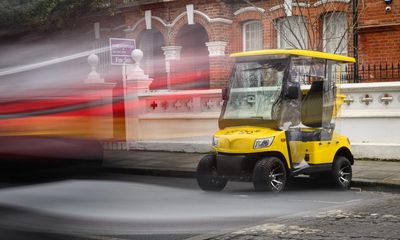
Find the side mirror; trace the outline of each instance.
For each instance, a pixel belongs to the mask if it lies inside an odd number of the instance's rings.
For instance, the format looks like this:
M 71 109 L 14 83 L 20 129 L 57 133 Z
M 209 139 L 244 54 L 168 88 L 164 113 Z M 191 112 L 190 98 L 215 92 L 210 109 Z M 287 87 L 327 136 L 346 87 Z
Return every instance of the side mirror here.
M 298 99 L 299 97 L 299 86 L 295 85 L 289 85 L 286 92 L 285 97 L 290 100 Z
M 228 88 L 223 88 L 222 91 L 222 100 L 226 101 L 228 98 Z

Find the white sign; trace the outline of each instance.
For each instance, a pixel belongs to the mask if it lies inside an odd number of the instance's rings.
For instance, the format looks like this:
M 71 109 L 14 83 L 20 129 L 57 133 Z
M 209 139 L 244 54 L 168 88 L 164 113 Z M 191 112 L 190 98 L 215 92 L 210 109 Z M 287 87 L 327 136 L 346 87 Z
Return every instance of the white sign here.
M 133 61 L 131 57 L 131 52 L 136 48 L 135 41 L 134 39 L 115 38 L 111 38 L 109 39 L 110 43 L 110 50 L 111 64 L 114 65 L 132 64 L 133 64 Z

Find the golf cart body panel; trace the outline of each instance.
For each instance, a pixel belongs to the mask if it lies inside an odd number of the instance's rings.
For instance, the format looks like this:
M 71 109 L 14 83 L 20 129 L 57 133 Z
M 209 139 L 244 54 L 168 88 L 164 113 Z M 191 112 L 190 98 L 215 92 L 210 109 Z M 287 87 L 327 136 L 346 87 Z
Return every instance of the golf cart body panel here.
M 213 150 L 218 153 L 223 154 L 253 154 L 269 152 L 280 152 L 282 156 L 286 162 L 286 164 L 290 169 L 290 159 L 286 141 L 286 136 L 285 131 L 279 130 L 275 130 L 270 128 L 254 126 L 240 126 L 236 127 L 228 127 L 220 130 L 216 132 L 214 136 L 218 139 L 218 147 L 213 146 Z M 266 147 L 261 147 L 254 150 L 254 146 L 256 139 L 260 139 L 263 138 L 270 138 L 272 142 L 270 146 Z
M 215 153 L 209 160 L 214 169 L 216 178 L 234 180 L 252 180 L 256 189 L 269 189 L 279 191 L 284 187 L 286 180 L 286 175 L 312 174 L 322 172 L 332 172 L 336 179 L 343 180 L 343 186 L 348 188 L 351 175 L 351 166 L 353 159 L 348 138 L 335 131 L 335 120 L 345 97 L 337 91 L 336 83 L 340 78 L 341 70 L 344 63 L 351 63 L 356 62 L 354 58 L 338 55 L 313 51 L 303 50 L 272 49 L 245 52 L 232 54 L 236 61 L 234 65 L 228 88 L 223 91 L 224 102 L 219 120 L 219 130 L 214 134 L 212 148 Z M 267 187 L 263 185 L 264 177 L 271 180 Z M 283 186 L 274 186 L 283 182 Z

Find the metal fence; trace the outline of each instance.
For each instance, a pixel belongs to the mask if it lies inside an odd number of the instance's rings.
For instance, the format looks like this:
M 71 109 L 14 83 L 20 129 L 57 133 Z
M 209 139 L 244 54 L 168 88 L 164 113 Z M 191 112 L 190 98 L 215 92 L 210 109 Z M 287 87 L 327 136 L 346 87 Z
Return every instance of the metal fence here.
M 110 70 L 111 65 L 110 62 L 110 54 L 108 48 L 109 50 L 109 43 L 108 39 L 106 40 L 95 40 L 93 43 L 93 48 L 96 54 L 98 55 L 99 59 L 99 63 L 97 69 L 98 72 L 103 76 L 108 74 Z
M 340 83 L 354 83 L 373 82 L 377 82 L 400 81 L 400 63 L 394 64 L 396 63 L 382 63 L 380 64 L 369 64 L 359 65 L 357 71 L 358 74 L 355 73 L 354 65 L 345 65 L 341 71 L 340 78 Z

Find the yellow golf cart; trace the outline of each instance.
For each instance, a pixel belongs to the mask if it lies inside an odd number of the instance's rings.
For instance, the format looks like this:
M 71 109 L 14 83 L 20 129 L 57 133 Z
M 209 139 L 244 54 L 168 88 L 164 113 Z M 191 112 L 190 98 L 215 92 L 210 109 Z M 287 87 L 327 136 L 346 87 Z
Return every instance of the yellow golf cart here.
M 202 190 L 219 191 L 224 188 L 228 180 L 241 181 L 252 181 L 256 191 L 281 191 L 285 188 L 288 178 L 300 175 L 309 175 L 317 179 L 321 177 L 327 178 L 343 189 L 349 188 L 352 176 L 353 156 L 350 149 L 350 143 L 347 137 L 334 131 L 336 115 L 341 104 L 335 83 L 340 77 L 340 70 L 345 63 L 355 63 L 355 58 L 315 51 L 278 49 L 274 50 L 263 50 L 235 53 L 230 56 L 236 59 L 228 87 L 223 92 L 224 102 L 219 120 L 219 129 L 214 135 L 212 141 L 213 153 L 205 156 L 199 163 L 197 169 L 197 182 Z

